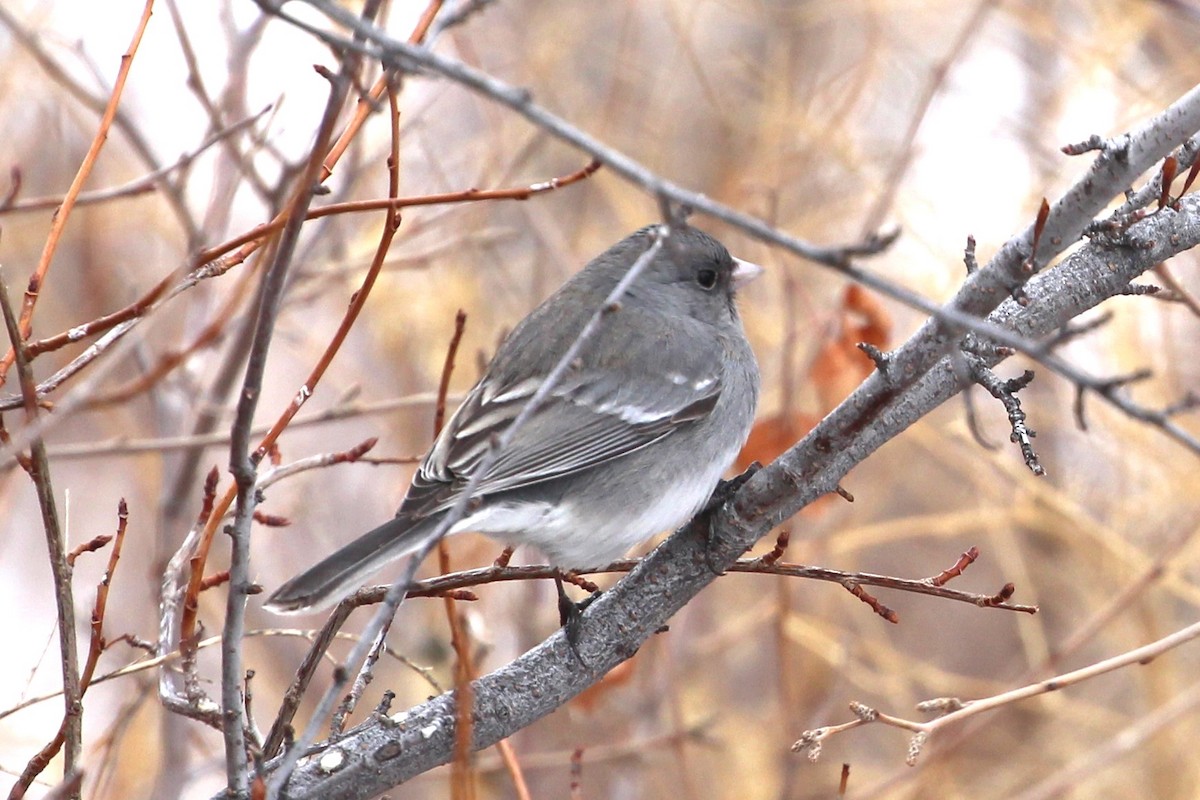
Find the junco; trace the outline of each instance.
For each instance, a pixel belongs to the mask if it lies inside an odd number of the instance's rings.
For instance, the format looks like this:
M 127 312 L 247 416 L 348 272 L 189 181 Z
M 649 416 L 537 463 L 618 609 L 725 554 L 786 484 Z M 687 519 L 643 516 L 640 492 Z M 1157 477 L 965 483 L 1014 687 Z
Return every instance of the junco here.
M 758 367 L 735 307 L 735 290 L 762 272 L 759 266 L 733 258 L 717 240 L 692 227 L 676 226 L 600 328 L 588 339 L 567 372 L 482 478 L 467 514 L 448 531 L 478 530 L 512 544 L 533 544 L 561 569 L 603 566 L 654 534 L 679 526 L 701 509 L 745 442 L 754 417 L 759 387 Z M 427 543 L 497 436 L 510 424 L 622 277 L 657 238 L 656 225 L 641 229 L 602 253 L 527 316 L 504 341 L 483 376 L 450 419 L 419 468 L 395 517 L 335 552 L 275 591 L 265 606 L 275 612 L 303 612 L 331 606 L 383 565 Z

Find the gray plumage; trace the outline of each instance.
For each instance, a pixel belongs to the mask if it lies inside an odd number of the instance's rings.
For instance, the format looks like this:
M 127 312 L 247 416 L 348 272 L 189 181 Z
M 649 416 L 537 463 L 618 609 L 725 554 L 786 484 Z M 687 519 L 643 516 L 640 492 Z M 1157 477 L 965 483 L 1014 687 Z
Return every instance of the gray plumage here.
M 691 227 L 676 227 L 654 259 L 622 297 L 619 308 L 583 346 L 573 366 L 494 463 L 477 488 L 477 506 L 449 532 L 480 531 L 512 544 L 533 544 L 557 566 L 570 569 L 605 565 L 652 535 L 682 524 L 701 508 L 747 438 L 757 402 L 759 374 L 734 303 L 734 290 L 761 270 L 732 257 L 717 240 Z M 281 586 L 266 606 L 277 613 L 313 610 L 336 603 L 382 565 L 419 548 L 431 536 L 497 435 L 511 423 L 605 298 L 654 239 L 654 226 L 635 232 L 596 258 L 526 317 L 503 342 L 484 375 L 454 414 L 422 463 L 396 516 Z

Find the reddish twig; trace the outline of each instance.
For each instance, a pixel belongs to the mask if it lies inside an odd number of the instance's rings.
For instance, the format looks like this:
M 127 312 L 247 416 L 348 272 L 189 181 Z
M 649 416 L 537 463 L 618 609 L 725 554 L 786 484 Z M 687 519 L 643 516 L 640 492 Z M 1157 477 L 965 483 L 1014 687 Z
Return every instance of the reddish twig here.
M 331 148 L 324 163 L 320 181 L 324 182 L 332 173 L 335 166 L 388 89 L 390 84 L 390 75 L 386 71 L 376 81 L 368 92 L 358 100 L 354 115 L 338 139 Z M 424 39 L 433 21 L 443 4 L 443 0 L 431 0 L 408 38 L 409 44 L 420 44 Z
M 128 509 L 123 497 L 118 504 L 118 523 L 115 536 L 97 537 L 92 542 L 103 538 L 114 543 L 105 572 L 97 588 L 97 595 L 91 615 L 91 632 L 88 652 L 79 680 L 78 696 L 80 701 L 91 683 L 100 656 L 108 646 L 102 632 L 107 603 L 109 587 L 119 559 L 128 521 Z M 63 720 L 54 738 L 30 760 L 8 796 L 10 800 L 23 797 L 34 780 L 58 753 L 66 741 L 69 734 L 70 715 L 66 715 Z M 78 796 L 78 786 L 69 796 Z
M 466 313 L 461 309 L 456 313 L 454 330 L 447 351 L 438 387 L 434 418 L 433 435 L 435 439 L 440 433 L 444 423 L 450 379 L 453 371 L 457 352 L 465 329 Z
M 838 583 L 873 586 L 968 603 L 981 608 L 994 608 L 1031 614 L 1039 612 L 1037 606 L 1012 603 L 1007 591 L 1008 585 L 997 594 L 982 594 L 933 585 L 929 579 L 910 579 L 864 572 L 853 572 L 788 563 L 765 564 L 761 558 L 739 560 L 729 567 L 729 572 L 773 575 Z M 564 573 L 548 565 L 514 567 L 497 563 L 486 567 L 462 571 L 414 582 L 407 593 L 409 597 L 437 596 L 440 592 L 498 582 L 526 580 L 566 580 L 590 591 L 596 591 L 596 585 L 582 578 L 580 573 Z M 380 602 L 387 587 L 364 587 L 346 600 L 356 606 Z M 632 570 L 640 561 L 636 559 L 623 559 L 594 570 L 586 570 L 583 574 L 622 573 Z
M 370 650 L 359 670 L 350 691 L 331 719 L 331 732 L 340 733 L 349 714 L 353 710 L 369 682 L 373 668 L 386 645 L 386 638 L 391 622 L 390 618 L 375 637 Z M 399 191 L 399 114 L 398 99 L 393 88 L 389 83 L 387 90 L 390 111 L 391 147 L 387 162 L 389 182 L 389 196 L 397 196 Z M 385 255 L 401 223 L 401 216 L 389 210 L 377 250 L 363 287 L 354 298 L 354 302 L 360 302 L 369 290 L 384 262 Z M 351 317 L 337 333 L 341 334 L 354 321 Z
M 498 741 L 495 747 L 503 763 L 513 782 L 513 789 L 518 800 L 532 800 L 532 796 L 524 776 L 523 770 L 509 739 Z
M 943 586 L 953 579 L 962 575 L 965 569 L 971 564 L 979 558 L 979 549 L 975 546 L 971 546 L 968 550 L 961 554 L 959 558 L 953 566 L 946 570 L 944 570 L 936 576 L 927 579 L 930 584 L 936 586 Z
M 110 405 L 120 404 L 149 390 L 188 359 L 192 354 L 213 344 L 221 337 L 230 321 L 235 318 L 235 309 L 244 298 L 255 270 L 243 271 L 221 307 L 212 315 L 212 319 L 194 338 L 191 342 L 181 349 L 167 351 L 160 356 L 158 362 L 124 385 L 87 400 L 83 408 L 97 408 Z
M 782 528 L 779 533 L 771 551 L 757 559 L 759 563 L 765 566 L 770 566 L 775 564 L 780 561 L 785 554 L 790 540 L 790 528 Z
M 899 624 L 899 618 L 895 611 L 884 605 L 876 598 L 868 592 L 859 584 L 852 581 L 847 581 L 842 584 L 850 593 L 869 606 L 877 615 L 894 624 Z
M 198 611 L 198 599 L 201 589 L 200 585 L 203 578 L 204 561 L 197 552 L 192 554 L 189 560 L 189 569 L 192 576 L 200 575 L 194 593 L 190 587 L 184 594 L 181 622 L 179 648 L 186 657 L 194 652 L 190 643 L 196 640 L 195 632 L 196 618 Z M 214 520 L 219 520 L 225 510 L 218 513 L 216 507 L 216 491 L 218 487 L 220 473 L 214 466 L 207 475 L 203 489 L 202 506 L 196 521 L 196 528 L 207 530 L 210 526 L 215 528 Z
M 1005 584 L 996 594 L 986 599 L 984 603 L 984 607 L 998 607 L 1008 602 L 1015 592 L 1015 585 L 1011 582 Z
M 455 739 L 451 767 L 451 795 L 458 800 L 473 797 L 474 774 L 471 762 L 471 748 L 473 725 L 472 715 L 474 700 L 471 684 L 474 668 L 470 652 L 470 640 L 453 597 L 446 595 L 443 600 L 450 631 L 452 648 L 455 654 L 454 690 L 456 701 Z M 461 309 L 456 313 L 454 330 L 448 347 L 439 384 L 433 433 L 435 440 L 441 432 L 445 416 L 446 399 L 457 353 L 465 327 L 466 315 Z M 440 573 L 445 574 L 451 570 L 449 551 L 444 538 L 436 545 Z
M 200 583 L 200 591 L 203 592 L 216 587 L 228 583 L 230 575 L 228 570 L 222 570 L 204 577 Z
M 67 555 L 67 563 L 72 566 L 79 555 L 89 552 L 94 552 L 99 550 L 109 543 L 114 537 L 109 534 L 100 534 L 88 541 L 75 546 Z
M 146 0 L 141 17 L 130 44 L 121 58 L 121 62 L 112 91 L 95 136 L 77 171 L 60 207 L 55 214 L 39 262 L 29 280 L 19 319 L 20 340 L 27 338 L 32 327 L 32 314 L 52 260 L 77 198 L 91 173 L 114 120 L 128 75 L 143 34 L 151 16 L 154 0 Z M 11 348 L 0 361 L 0 384 L 4 381 L 8 371 L 14 362 L 15 349 Z
M 1161 209 L 1171 204 L 1170 187 L 1176 176 L 1178 168 L 1178 160 L 1173 156 L 1168 156 L 1164 159 L 1160 174 L 1160 195 L 1158 199 L 1158 209 Z
M 281 515 L 271 514 L 256 510 L 253 515 L 254 521 L 262 525 L 269 527 L 287 527 L 291 525 L 291 520 Z
M 337 203 L 308 210 L 305 220 L 316 219 L 337 214 L 366 212 L 380 210 L 395 211 L 409 207 L 503 200 L 523 201 L 537 195 L 560 189 L 588 178 L 600 168 L 601 164 L 594 159 L 582 168 L 566 175 L 523 186 L 499 189 L 484 190 L 473 188 L 443 193 Z M 249 246 L 251 253 L 261 239 L 282 227 L 285 221 L 278 218 L 262 224 L 228 241 L 202 251 L 196 257 L 197 264 L 202 264 L 238 250 L 237 257 L 245 258 L 247 251 L 237 249 Z

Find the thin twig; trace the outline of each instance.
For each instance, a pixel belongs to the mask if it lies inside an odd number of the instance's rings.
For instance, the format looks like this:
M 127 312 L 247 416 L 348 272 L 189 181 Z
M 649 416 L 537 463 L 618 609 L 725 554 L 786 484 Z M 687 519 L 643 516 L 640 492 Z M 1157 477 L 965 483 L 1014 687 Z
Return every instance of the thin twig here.
M 310 209 L 306 212 L 306 219 L 317 219 L 334 215 L 382 210 L 398 211 L 404 208 L 501 200 L 525 201 L 537 195 L 555 191 L 588 178 L 600 168 L 601 164 L 593 159 L 583 167 L 565 175 L 522 186 L 493 189 L 470 188 L 448 192 L 413 196 L 341 202 Z M 234 238 L 201 251 L 196 258 L 199 264 L 217 259 L 246 245 L 255 243 L 271 233 L 280 229 L 285 222 L 281 217 L 261 224 Z
M 74 203 L 75 207 L 99 204 L 115 200 L 135 197 L 161 189 L 161 180 L 174 172 L 185 170 L 201 155 L 214 145 L 236 135 L 262 118 L 272 108 L 268 106 L 255 114 L 219 130 L 208 137 L 194 149 L 182 155 L 173 163 L 159 168 L 120 186 L 81 192 L 77 196 Z M 0 215 L 58 208 L 66 201 L 63 195 L 54 195 L 0 203 Z
M 390 625 L 390 620 L 376 636 L 371 649 L 360 667 L 350 690 L 333 716 L 330 726 L 331 735 L 340 735 L 344 728 L 345 720 L 356 706 L 372 677 L 374 667 L 386 646 L 386 640 Z M 400 114 L 397 94 L 390 82 L 387 91 L 390 113 L 391 147 L 387 163 L 389 182 L 388 193 L 390 199 L 398 196 L 400 181 Z M 388 250 L 401 222 L 400 214 L 388 212 L 370 272 L 372 279 L 381 270 Z M 448 381 L 445 367 L 435 410 L 435 424 L 438 424 L 439 411 L 444 414 L 444 387 Z M 460 313 L 449 356 L 451 364 L 466 318 Z
M 221 697 L 227 788 L 232 796 L 241 797 L 247 793 L 248 785 L 242 658 L 245 606 L 250 587 L 249 557 L 250 529 L 257 498 L 253 490 L 257 477 L 257 466 L 263 455 L 261 448 L 250 451 L 251 428 L 266 369 L 268 351 L 274 334 L 287 274 L 300 234 L 304 215 L 317 187 L 321 157 L 326 151 L 339 113 L 359 63 L 357 58 L 344 58 L 340 74 L 328 76 L 331 83 L 326 105 L 307 167 L 297 182 L 293 200 L 289 205 L 288 222 L 284 227 L 270 263 L 263 276 L 253 338 L 235 418 L 231 430 L 230 467 L 237 489 L 237 512 L 229 531 L 231 539 L 230 572 L 222 648 Z M 377 4 L 368 2 L 367 9 L 377 8 Z
M 280 709 L 264 742 L 263 751 L 265 758 L 272 758 L 277 754 L 285 739 L 292 736 L 291 722 L 325 653 L 354 608 L 351 603 L 340 603 L 328 618 L 296 671 L 295 677 L 282 698 Z
M 63 687 L 64 715 L 60 729 L 54 739 L 30 761 L 10 793 L 10 800 L 22 797 L 32 782 L 61 748 L 64 754 L 64 773 L 70 775 L 78 770 L 82 744 L 82 720 L 81 689 L 75 626 L 74 600 L 71 582 L 72 569 L 67 560 L 66 545 L 59 520 L 44 443 L 40 437 L 35 437 L 30 445 L 29 474 L 34 484 L 40 507 L 54 585 Z M 8 334 L 25 404 L 26 417 L 29 423 L 36 423 L 38 412 L 33 377 L 24 349 L 18 320 L 11 304 L 7 284 L 0 270 L 0 307 Z M 69 795 L 78 799 L 78 790 Z
M 1007 602 L 993 603 L 994 594 L 985 594 L 953 589 L 927 578 L 911 579 L 866 572 L 848 571 L 783 562 L 766 562 L 761 557 L 736 560 L 726 571 L 737 573 L 769 575 L 825 581 L 842 585 L 851 584 L 879 587 L 967 603 L 982 608 L 993 608 L 1030 614 L 1038 613 L 1038 606 Z M 536 580 L 552 580 L 562 574 L 549 565 L 513 566 L 494 564 L 487 567 L 465 570 L 413 582 L 408 593 L 410 597 L 440 596 L 447 592 L 498 582 Z M 596 569 L 580 570 L 572 575 L 620 574 L 630 572 L 642 562 L 638 559 L 622 559 Z M 355 605 L 378 603 L 382 600 L 386 586 L 364 587 L 346 600 Z
M 77 199 L 108 137 L 108 132 L 113 122 L 133 60 L 151 16 L 154 0 L 146 0 L 141 17 L 129 46 L 122 56 L 115 83 L 97 131 L 58 210 L 53 217 L 50 230 L 37 265 L 29 280 L 29 287 L 25 294 L 19 318 L 20 339 L 27 338 L 32 327 L 32 317 L 35 305 L 45 282 L 51 262 Z M 2 383 L 13 362 L 15 350 L 11 349 L 0 361 L 0 383 Z
M 76 459 L 156 453 L 163 453 L 200 447 L 228 446 L 230 439 L 229 432 L 148 438 L 130 438 L 118 437 L 102 441 L 77 443 L 48 447 L 48 455 L 55 459 Z M 389 413 L 398 409 L 405 409 L 435 405 L 437 398 L 434 392 L 421 392 L 374 402 L 341 404 L 312 415 L 295 418 L 289 426 L 292 430 L 360 416 Z M 269 425 L 254 427 L 253 435 L 261 438 L 270 430 Z M 463 395 L 451 395 L 450 400 L 461 400 Z M 366 463 L 376 463 L 372 459 Z
M 443 601 L 451 636 L 451 644 L 455 655 L 454 690 L 456 699 L 455 744 L 451 765 L 451 791 L 455 800 L 467 800 L 474 795 L 473 787 L 475 778 L 471 758 L 474 698 L 471 682 L 475 672 L 469 637 L 453 596 L 446 593 Z M 441 432 L 445 416 L 446 405 L 445 400 L 459 345 L 464 331 L 466 314 L 460 309 L 455 317 L 455 329 L 448 347 L 439 385 L 439 400 L 435 415 L 433 435 L 435 440 Z M 451 566 L 449 549 L 444 539 L 438 542 L 437 551 L 440 574 L 449 573 Z
M 111 99 L 111 93 L 93 94 L 76 79 L 74 70 L 69 70 L 53 58 L 34 32 L 22 26 L 8 8 L 13 4 L 0 4 L 0 22 L 9 28 L 15 40 L 25 48 L 45 74 L 85 107 L 98 115 L 103 115 Z M 134 121 L 119 107 L 115 115 L 113 125 L 125 136 L 135 154 L 153 171 L 160 169 L 161 165 L 141 126 Z M 162 193 L 185 233 L 189 246 L 194 246 L 199 236 L 199 229 L 189 210 L 181 188 L 165 176 L 159 179 Z
M 928 722 L 919 722 L 884 714 L 858 704 L 853 704 L 853 709 L 858 719 L 851 723 L 806 731 L 793 746 L 794 751 L 808 751 L 809 757 L 813 757 L 813 747 L 819 753 L 820 743 L 830 735 L 864 724 L 875 722 L 915 732 L 909 751 L 909 763 L 913 764 L 931 735 L 971 717 L 1039 695 L 1058 691 L 1110 672 L 1130 666 L 1148 664 L 1159 656 L 1188 642 L 1200 637 L 1200 621 L 1149 644 L 1076 670 L 989 697 L 971 701 L 963 701 L 952 698 L 940 698 L 918 705 L 923 710 L 940 711 L 950 709 L 948 713 Z

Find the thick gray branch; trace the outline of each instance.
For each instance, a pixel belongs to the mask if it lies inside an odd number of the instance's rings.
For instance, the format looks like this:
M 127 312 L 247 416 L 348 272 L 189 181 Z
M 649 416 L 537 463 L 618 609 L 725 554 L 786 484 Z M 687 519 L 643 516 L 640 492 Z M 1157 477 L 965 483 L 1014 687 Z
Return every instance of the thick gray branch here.
M 584 617 L 578 649 L 587 668 L 581 667 L 559 632 L 513 662 L 475 682 L 475 747 L 485 748 L 550 713 L 636 652 L 640 645 L 715 577 L 709 566 L 726 567 L 777 524 L 834 487 L 851 468 L 924 415 L 961 390 L 947 357 L 906 390 L 875 394 L 873 403 L 861 403 L 858 392 L 796 445 L 753 478 L 711 518 L 714 541 L 706 545 L 706 519 L 698 518 L 650 554 L 633 572 L 591 606 Z M 1200 200 L 1184 199 L 1178 212 L 1166 208 L 1134 226 L 1130 231 L 1137 246 L 1087 244 L 1058 266 L 1032 279 L 1027 286 L 1028 306 L 1006 300 L 988 319 L 1033 340 L 1049 335 L 1070 320 L 1122 291 L 1129 282 L 1156 264 L 1200 243 Z M 367 798 L 449 760 L 453 745 L 454 710 L 451 696 L 444 695 L 397 716 L 366 722 L 298 768 L 285 795 L 291 798 Z

